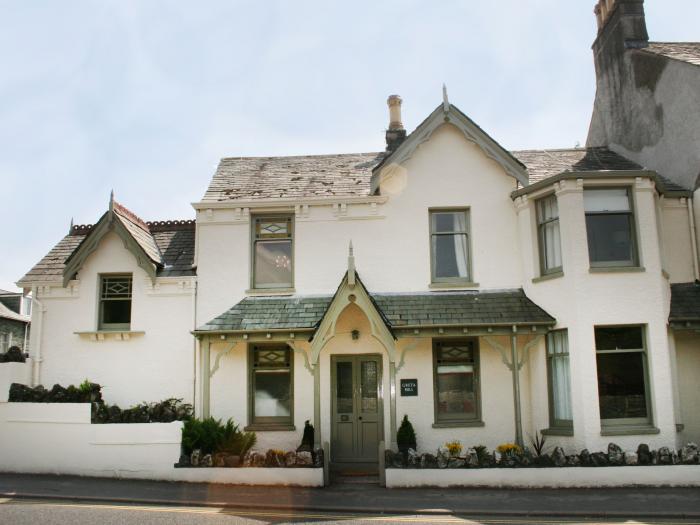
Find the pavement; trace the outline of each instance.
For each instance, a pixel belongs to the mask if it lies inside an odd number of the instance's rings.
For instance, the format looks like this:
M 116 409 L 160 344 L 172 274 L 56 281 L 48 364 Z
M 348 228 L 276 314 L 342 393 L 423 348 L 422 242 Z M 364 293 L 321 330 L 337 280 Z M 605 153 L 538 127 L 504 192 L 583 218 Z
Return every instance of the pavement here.
M 609 518 L 700 519 L 700 488 L 548 489 L 387 489 L 372 485 L 346 484 L 326 488 L 260 487 L 191 483 L 23 474 L 0 474 L 0 497 L 13 501 L 22 500 L 97 502 L 123 504 L 204 507 L 272 512 L 281 511 L 386 515 L 461 516 L 528 516 L 572 518 Z

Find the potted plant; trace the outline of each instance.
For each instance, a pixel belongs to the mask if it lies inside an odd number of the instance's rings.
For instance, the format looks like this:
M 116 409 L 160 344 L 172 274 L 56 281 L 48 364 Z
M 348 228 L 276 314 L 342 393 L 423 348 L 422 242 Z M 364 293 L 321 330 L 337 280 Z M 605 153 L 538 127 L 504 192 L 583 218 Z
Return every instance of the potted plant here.
M 409 449 L 416 450 L 417 446 L 416 441 L 416 435 L 413 427 L 411 423 L 408 419 L 407 415 L 405 415 L 397 432 L 397 445 L 401 453 L 406 457 L 407 457 Z

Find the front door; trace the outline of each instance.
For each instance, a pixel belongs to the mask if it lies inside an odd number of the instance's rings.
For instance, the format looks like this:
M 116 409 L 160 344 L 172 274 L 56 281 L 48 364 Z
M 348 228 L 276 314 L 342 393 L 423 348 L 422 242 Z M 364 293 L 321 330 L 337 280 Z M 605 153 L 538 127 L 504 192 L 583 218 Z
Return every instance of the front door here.
M 351 355 L 349 356 L 332 356 L 331 364 L 332 368 L 332 428 L 331 457 L 333 463 L 378 463 L 378 447 L 382 432 L 382 407 L 381 374 L 382 360 L 380 355 Z

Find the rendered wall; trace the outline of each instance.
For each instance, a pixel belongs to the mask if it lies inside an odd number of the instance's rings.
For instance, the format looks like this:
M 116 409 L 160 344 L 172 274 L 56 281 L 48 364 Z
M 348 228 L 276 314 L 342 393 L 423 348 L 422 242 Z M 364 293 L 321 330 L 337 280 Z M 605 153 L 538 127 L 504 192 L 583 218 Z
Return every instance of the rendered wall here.
M 31 378 L 31 359 L 24 363 L 17 363 L 13 362 L 9 363 L 0 363 L 0 402 L 7 401 L 10 387 L 12 383 L 18 383 L 26 385 L 30 384 Z
M 123 407 L 144 401 L 152 402 L 171 397 L 183 398 L 187 402 L 192 402 L 194 385 L 194 341 L 190 331 L 193 327 L 194 287 L 192 278 L 159 278 L 155 287 L 118 236 L 112 233 L 104 238 L 95 252 L 88 258 L 77 279 L 64 288 L 59 285 L 39 287 L 37 297 L 45 309 L 42 315 L 39 308 L 34 308 L 31 347 L 33 353 L 41 336 L 41 372 L 40 383 L 49 388 L 56 383 L 63 385 L 78 384 L 86 379 L 103 385 L 103 398 L 110 404 L 118 404 Z M 78 335 L 74 332 L 97 331 L 99 280 L 100 273 L 133 273 L 133 289 L 131 330 L 146 332 L 142 335 L 134 334 L 125 341 L 107 333 L 103 340 L 95 340 L 89 335 Z

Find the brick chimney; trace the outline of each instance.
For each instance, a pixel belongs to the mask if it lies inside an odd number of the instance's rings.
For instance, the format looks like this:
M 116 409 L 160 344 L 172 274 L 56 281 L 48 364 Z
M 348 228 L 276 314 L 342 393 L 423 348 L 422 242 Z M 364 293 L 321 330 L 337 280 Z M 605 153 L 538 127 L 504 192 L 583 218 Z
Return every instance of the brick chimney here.
M 389 111 L 390 122 L 386 134 L 387 151 L 392 152 L 406 139 L 406 131 L 403 126 L 401 116 L 401 108 L 402 100 L 399 95 L 390 95 L 387 100 Z

